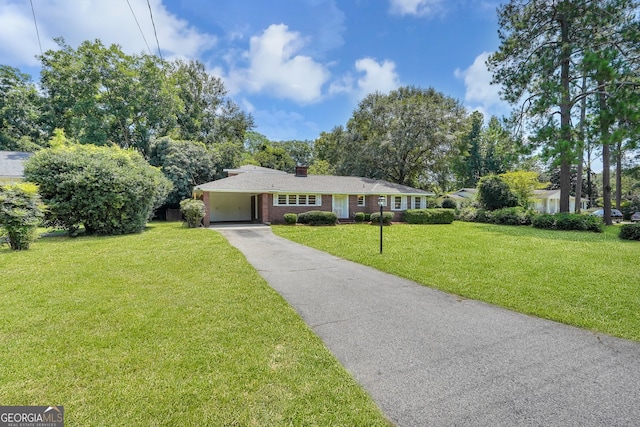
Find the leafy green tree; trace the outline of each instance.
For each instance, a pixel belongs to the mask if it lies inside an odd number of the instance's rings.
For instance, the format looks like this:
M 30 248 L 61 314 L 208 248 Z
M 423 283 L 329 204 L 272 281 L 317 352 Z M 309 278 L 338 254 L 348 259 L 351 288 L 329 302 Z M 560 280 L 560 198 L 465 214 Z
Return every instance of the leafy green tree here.
M 537 172 L 527 171 L 512 171 L 499 175 L 509 187 L 512 193 L 517 197 L 518 205 L 528 210 L 531 197 L 534 195 L 534 190 L 546 188 L 549 183 L 543 183 L 539 181 L 539 175 Z
M 85 41 L 75 50 L 60 39 L 56 39 L 60 49 L 46 51 L 40 58 L 42 63 L 41 84 L 48 101 L 48 118 L 52 128 L 62 128 L 71 137 L 84 144 L 106 145 L 114 143 L 124 148 L 132 147 L 146 155 L 151 136 L 165 134 L 176 126 L 176 114 L 183 106 L 174 88 L 164 76 L 163 65 L 157 57 L 149 55 L 126 56 L 116 44 L 107 48 L 98 40 L 93 42 Z
M 47 224 L 65 229 L 72 235 L 76 235 L 81 225 L 88 234 L 109 235 L 132 233 L 141 231 L 152 216 L 155 209 L 162 204 L 171 187 L 171 183 L 165 178 L 160 170 L 149 165 L 139 153 L 115 147 L 99 147 L 91 145 L 65 145 L 38 151 L 25 162 L 25 179 L 38 184 L 41 196 L 49 208 Z
M 478 202 L 487 210 L 492 210 L 501 209 L 507 207 L 515 207 L 518 203 L 518 198 L 511 190 L 508 184 L 500 177 L 496 175 L 489 175 L 480 179 L 477 188 L 478 189 L 477 198 Z
M 326 160 L 336 167 L 337 173 L 343 175 L 355 175 L 383 179 L 400 184 L 420 186 L 434 185 L 443 170 L 450 174 L 449 165 L 454 157 L 459 155 L 459 139 L 469 130 L 466 110 L 458 100 L 444 95 L 432 88 L 426 89 L 409 86 L 400 88 L 385 95 L 377 92 L 368 95 L 359 104 L 345 128 L 337 127 L 329 134 L 322 135 L 316 143 L 319 160 Z
M 283 171 L 288 172 L 293 172 L 295 168 L 296 164 L 295 160 L 290 155 L 285 148 L 270 143 L 268 144 L 264 144 L 254 153 L 252 157 L 258 164 L 260 166 Z
M 460 156 L 454 159 L 453 170 L 456 176 L 458 187 L 465 188 L 475 188 L 478 181 L 483 174 L 483 158 L 481 148 L 481 137 L 484 121 L 484 116 L 479 111 L 473 111 L 470 116 L 471 128 L 469 132 L 461 139 Z
M 188 141 L 176 141 L 167 137 L 163 137 L 151 143 L 149 154 L 149 163 L 159 168 L 163 173 L 173 184 L 173 188 L 166 198 L 165 203 L 168 207 L 177 207 L 181 200 L 190 198 L 194 187 L 200 184 L 214 180 L 218 173 L 217 167 L 218 161 L 217 156 L 210 151 L 203 143 Z
M 16 250 L 26 250 L 36 238 L 36 231 L 44 215 L 45 206 L 42 202 L 38 192 L 37 186 L 31 183 L 21 183 L 12 185 L 0 186 L 0 228 L 1 234 L 6 236 L 11 249 Z
M 240 110 L 236 104 L 226 97 L 227 93 L 222 80 L 207 73 L 203 64 L 198 61 L 186 61 L 179 60 L 167 65 L 169 80 L 176 91 L 182 107 L 177 113 L 175 130 L 170 134 L 176 139 L 198 141 L 203 142 L 209 146 L 222 143 L 243 141 L 247 132 L 254 127 L 253 118 L 248 114 Z
M 46 144 L 46 136 L 41 119 L 42 99 L 28 74 L 21 73 L 18 69 L 4 65 L 0 65 L 0 150 L 19 151 L 35 151 Z

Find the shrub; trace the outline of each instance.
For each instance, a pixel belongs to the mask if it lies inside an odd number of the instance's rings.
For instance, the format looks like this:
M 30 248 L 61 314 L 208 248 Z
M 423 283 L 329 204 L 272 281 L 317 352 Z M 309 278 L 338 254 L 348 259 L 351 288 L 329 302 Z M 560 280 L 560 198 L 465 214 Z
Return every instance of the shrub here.
M 467 206 L 460 209 L 456 214 L 456 219 L 461 221 L 470 222 L 475 222 L 477 217 L 477 209 L 471 206 Z
M 455 209 L 457 208 L 457 204 L 455 200 L 451 198 L 447 197 L 442 200 L 441 207 L 445 209 Z
M 451 224 L 455 217 L 454 210 L 443 208 L 438 208 L 436 209 L 410 209 L 404 212 L 404 221 L 411 224 Z
M 1 234 L 5 235 L 12 250 L 26 250 L 36 238 L 36 231 L 39 224 L 44 215 L 44 206 L 41 201 L 35 185 L 28 183 L 0 186 L 0 226 Z
M 205 217 L 206 213 L 205 205 L 203 201 L 194 199 L 185 199 L 180 202 L 180 210 L 182 214 L 185 218 L 189 228 L 195 228 L 199 226 L 202 222 Z
M 291 225 L 296 224 L 298 220 L 298 215 L 294 213 L 285 213 L 284 216 L 285 223 Z
M 486 209 L 478 208 L 476 211 L 476 222 L 485 223 L 492 223 L 493 221 L 493 216 L 492 211 L 490 211 Z
M 63 145 L 38 151 L 25 162 L 25 179 L 39 185 L 39 192 L 48 209 L 47 217 L 49 225 L 66 229 L 71 236 L 76 235 L 80 226 L 84 225 L 86 232 L 90 234 L 109 235 L 132 233 L 141 231 L 152 216 L 155 209 L 161 205 L 171 187 L 171 183 L 165 178 L 160 170 L 149 165 L 139 153 L 112 146 L 73 145 L 68 146 Z
M 366 214 L 363 212 L 357 212 L 354 214 L 354 218 L 355 222 L 360 223 L 365 221 L 366 219 Z M 370 218 L 370 215 L 369 216 Z
M 383 212 L 382 218 L 383 224 L 384 225 L 391 225 L 394 215 L 392 212 Z M 375 212 L 370 215 L 370 220 L 371 224 L 376 225 L 380 224 L 380 214 L 379 212 Z
M 501 209 L 505 207 L 513 207 L 517 206 L 517 198 L 510 189 L 507 183 L 501 178 L 495 175 L 491 175 L 481 178 L 478 184 L 478 188 L 477 199 L 481 206 L 488 210 L 492 210 Z
M 601 218 L 591 215 L 564 213 L 559 213 L 555 214 L 537 214 L 533 216 L 532 223 L 535 228 L 562 230 L 570 230 L 585 231 L 602 232 L 604 229 L 604 224 Z
M 620 239 L 631 240 L 640 240 L 640 222 L 635 224 L 628 224 L 622 225 L 620 230 L 619 237 Z
M 492 214 L 492 223 L 496 224 L 505 225 L 531 225 L 531 221 L 532 213 L 528 211 L 521 207 L 513 207 L 509 208 L 505 208 L 493 211 Z
M 540 213 L 542 214 L 537 214 L 532 217 L 532 224 L 534 228 L 547 229 L 553 229 L 555 221 L 554 220 L 554 215 L 545 213 Z
M 337 221 L 337 216 L 335 213 L 328 211 L 308 211 L 298 215 L 298 222 L 302 224 L 313 225 L 335 225 Z

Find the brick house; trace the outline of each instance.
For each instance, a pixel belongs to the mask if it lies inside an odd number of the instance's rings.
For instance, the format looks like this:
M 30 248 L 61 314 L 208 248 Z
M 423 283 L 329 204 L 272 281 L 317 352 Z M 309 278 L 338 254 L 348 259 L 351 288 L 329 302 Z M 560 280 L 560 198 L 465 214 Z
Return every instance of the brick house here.
M 394 220 L 399 220 L 403 211 L 412 208 L 424 208 L 426 204 L 426 197 L 435 195 L 433 193 L 385 181 L 359 177 L 316 175 L 307 175 L 307 167 L 297 167 L 295 174 L 255 166 L 247 165 L 239 168 L 226 170 L 228 177 L 196 186 L 193 193 L 204 201 L 207 212 L 204 224 L 215 222 L 236 222 L 283 223 L 285 213 L 300 213 L 312 210 L 333 211 L 341 219 L 351 219 L 356 212 L 379 212 L 378 200 L 379 196 L 385 196 L 388 200 L 384 210 L 394 212 Z

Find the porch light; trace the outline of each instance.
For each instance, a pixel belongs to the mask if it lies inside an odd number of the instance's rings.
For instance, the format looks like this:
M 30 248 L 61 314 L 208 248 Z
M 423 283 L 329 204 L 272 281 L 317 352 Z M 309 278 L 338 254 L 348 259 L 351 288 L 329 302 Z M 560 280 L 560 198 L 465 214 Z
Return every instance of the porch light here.
M 382 254 L 383 250 L 383 207 L 386 206 L 387 198 L 386 196 L 379 196 L 378 201 L 378 205 L 380 208 L 380 216 L 379 220 L 380 228 L 380 254 Z

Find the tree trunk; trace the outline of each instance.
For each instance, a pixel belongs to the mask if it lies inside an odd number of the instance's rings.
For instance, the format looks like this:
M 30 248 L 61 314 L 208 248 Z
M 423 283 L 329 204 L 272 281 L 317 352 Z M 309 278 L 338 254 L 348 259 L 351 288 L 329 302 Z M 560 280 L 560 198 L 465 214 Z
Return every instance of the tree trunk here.
M 616 158 L 616 207 L 618 210 L 621 209 L 622 193 L 622 141 L 617 141 Z
M 582 83 L 582 93 L 583 97 L 581 100 L 581 113 L 579 127 L 580 135 L 580 139 L 578 153 L 578 164 L 576 180 L 575 197 L 575 213 L 581 213 L 582 188 L 584 157 L 585 134 L 584 130 L 586 117 L 586 97 L 585 93 L 587 88 L 587 79 L 585 74 Z
M 562 90 L 560 106 L 561 125 L 560 134 L 560 144 L 562 144 L 560 154 L 561 161 L 560 176 L 560 212 L 570 212 L 571 166 L 570 160 L 571 154 L 571 141 L 572 137 L 571 126 L 570 80 L 570 63 L 571 49 L 569 37 L 569 23 L 566 15 L 562 15 L 559 19 L 561 30 L 561 42 L 562 46 L 561 59 L 561 80 Z
M 604 221 L 606 225 L 612 225 L 611 212 L 611 197 L 610 174 L 610 159 L 609 134 L 610 122 L 607 111 L 605 88 L 604 82 L 599 79 L 599 95 L 598 93 L 600 112 L 600 135 L 603 146 L 603 179 Z

